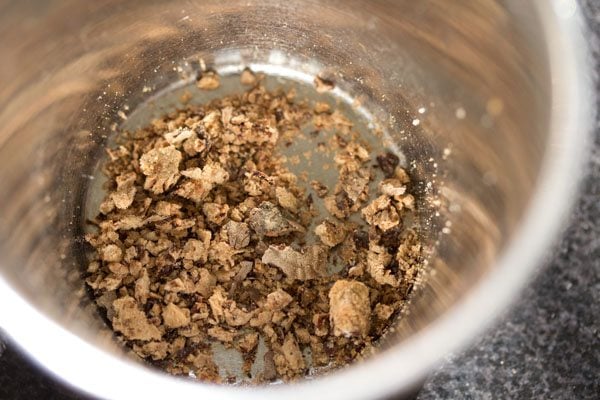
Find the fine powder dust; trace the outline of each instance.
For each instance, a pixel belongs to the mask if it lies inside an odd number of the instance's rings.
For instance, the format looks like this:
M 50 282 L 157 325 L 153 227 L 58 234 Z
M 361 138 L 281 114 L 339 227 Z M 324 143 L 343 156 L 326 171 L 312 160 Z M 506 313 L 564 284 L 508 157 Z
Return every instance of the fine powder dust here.
M 259 76 L 245 69 L 240 80 L 247 91 L 173 112 L 136 131 L 119 132 L 102 170 L 107 177 L 106 196 L 92 222 L 95 231 L 85 236 L 92 248 L 86 281 L 100 309 L 105 313 L 116 335 L 142 359 L 174 375 L 192 375 L 201 380 L 228 383 L 236 378 L 224 375 L 214 357 L 214 343 L 242 354 L 244 380 L 259 383 L 294 380 L 310 373 L 338 368 L 370 353 L 377 340 L 384 334 L 405 303 L 421 265 L 421 247 L 418 235 L 406 221 L 417 205 L 409 190 L 411 180 L 393 153 L 373 154 L 345 116 L 328 104 L 297 99 L 293 91 L 266 91 Z M 302 138 L 298 135 L 305 124 L 314 125 L 315 150 L 331 156 L 339 178 L 334 186 L 291 172 L 287 165 L 292 161 L 279 150 Z M 206 72 L 196 83 L 202 91 L 219 88 L 219 75 Z M 316 79 L 318 92 L 330 90 L 334 84 Z M 325 131 L 332 133 L 327 143 L 316 140 Z M 259 373 L 252 372 L 258 356 L 262 367 Z

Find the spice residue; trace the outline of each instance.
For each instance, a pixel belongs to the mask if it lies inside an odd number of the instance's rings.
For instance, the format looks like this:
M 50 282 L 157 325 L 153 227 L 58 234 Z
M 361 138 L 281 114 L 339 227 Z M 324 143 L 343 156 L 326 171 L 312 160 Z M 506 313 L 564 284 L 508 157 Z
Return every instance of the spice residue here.
M 255 382 L 296 379 L 316 368 L 329 369 L 343 366 L 367 353 L 389 327 L 408 297 L 421 264 L 421 247 L 417 233 L 404 223 L 405 217 L 415 209 L 415 200 L 408 190 L 409 178 L 394 153 L 373 154 L 345 116 L 328 103 L 311 104 L 283 91 L 269 92 L 261 85 L 261 77 L 245 69 L 240 82 L 248 88 L 243 94 L 223 97 L 204 105 L 191 105 L 156 120 L 141 130 L 120 132 L 104 166 L 107 194 L 93 223 L 97 229 L 85 237 L 93 249 L 86 279 L 99 307 L 104 309 L 115 333 L 140 357 L 170 373 L 218 382 L 225 382 L 213 355 L 213 343 L 238 350 L 243 355 L 243 374 Z M 284 157 L 279 149 L 301 139 L 301 129 L 308 124 L 316 128 L 311 135 L 316 152 L 332 151 L 332 166 L 340 179 L 332 186 L 290 171 L 296 158 Z M 216 90 L 221 83 L 216 72 L 203 72 L 196 85 L 203 90 Z M 332 90 L 334 83 L 322 78 L 316 78 L 317 91 Z M 330 146 L 319 141 L 321 129 L 335 132 Z M 252 365 L 261 356 L 262 372 L 253 376 Z M 266 353 L 258 355 L 261 342 L 266 345 Z M 311 161 L 311 151 L 303 157 Z M 321 201 L 323 211 L 314 205 Z

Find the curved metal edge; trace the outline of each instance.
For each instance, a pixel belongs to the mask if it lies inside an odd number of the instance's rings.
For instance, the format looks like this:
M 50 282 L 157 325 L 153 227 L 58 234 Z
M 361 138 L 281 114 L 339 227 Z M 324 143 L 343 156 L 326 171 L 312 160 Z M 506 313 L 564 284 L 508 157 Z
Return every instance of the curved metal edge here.
M 76 385 L 85 392 L 106 398 L 121 399 L 137 398 L 142 392 L 146 398 L 163 398 L 174 395 L 195 398 L 254 399 L 304 399 L 308 398 L 353 399 L 381 397 L 395 393 L 414 384 L 424 377 L 446 352 L 458 349 L 486 327 L 496 315 L 510 304 L 531 276 L 545 250 L 559 231 L 572 204 L 582 173 L 594 111 L 591 59 L 585 39 L 583 18 L 574 0 L 566 0 L 575 10 L 565 7 L 565 0 L 553 0 L 551 10 L 545 0 L 535 0 L 544 23 L 549 45 L 553 86 L 552 139 L 545 159 L 539 187 L 532 201 L 527 215 L 513 241 L 492 272 L 460 302 L 422 332 L 380 355 L 342 371 L 310 382 L 288 385 L 252 388 L 236 388 L 197 384 L 176 379 L 132 364 L 96 348 L 43 315 L 13 291 L 5 281 L 0 278 L 0 321 L 7 332 L 31 357 L 37 364 L 59 379 Z M 83 370 L 77 360 L 94 359 L 95 370 Z M 547 218 L 558 213 L 561 217 Z

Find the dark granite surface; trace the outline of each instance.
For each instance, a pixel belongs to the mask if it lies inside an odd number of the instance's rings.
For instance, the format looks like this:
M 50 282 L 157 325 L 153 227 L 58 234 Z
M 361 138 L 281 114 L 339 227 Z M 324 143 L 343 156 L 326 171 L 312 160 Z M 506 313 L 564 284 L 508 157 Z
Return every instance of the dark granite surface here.
M 478 341 L 460 354 L 448 356 L 446 361 L 426 382 L 417 400 L 450 399 L 600 399 L 600 114 L 596 119 L 591 155 L 579 200 L 571 216 L 569 226 L 534 280 L 521 295 L 519 301 Z M 592 32 L 589 39 L 598 70 L 600 66 L 600 0 L 584 0 L 580 1 Z M 600 93 L 600 85 L 596 84 L 596 92 Z
M 459 354 L 448 356 L 444 364 L 428 378 L 417 400 L 451 399 L 600 399 L 600 119 L 597 118 L 591 158 L 580 198 L 571 218 L 569 228 L 555 247 L 549 260 L 521 296 L 519 301 L 484 335 L 468 348 Z M 12 345 L 5 345 L 0 336 L 0 399 L 77 399 L 82 398 L 59 383 L 44 375 L 17 353 Z M 600 0 L 582 0 L 581 2 L 595 35 L 589 36 L 597 63 L 600 67 Z

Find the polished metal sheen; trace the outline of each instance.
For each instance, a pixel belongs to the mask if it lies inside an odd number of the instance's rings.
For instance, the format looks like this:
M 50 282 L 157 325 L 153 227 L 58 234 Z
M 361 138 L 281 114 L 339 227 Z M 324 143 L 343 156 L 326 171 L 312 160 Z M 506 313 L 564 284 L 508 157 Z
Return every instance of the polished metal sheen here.
M 107 398 L 318 399 L 378 398 L 404 392 L 421 379 L 449 351 L 467 343 L 518 294 L 562 224 L 562 218 L 575 196 L 591 120 L 590 68 L 578 6 L 574 0 L 422 0 L 287 0 L 124 1 L 29 0 L 0 2 L 0 308 L 0 326 L 39 364 L 79 389 Z M 293 384 L 251 388 L 208 385 L 163 375 L 126 357 L 88 299 L 82 279 L 85 262 L 82 252 L 83 207 L 91 172 L 120 110 L 133 109 L 149 97 L 200 69 L 199 59 L 223 73 L 234 73 L 247 65 L 297 80 L 320 74 L 335 81 L 340 92 L 359 102 L 387 132 L 409 161 L 415 160 L 416 189 L 424 205 L 421 210 L 429 269 L 406 314 L 376 355 L 345 370 Z

